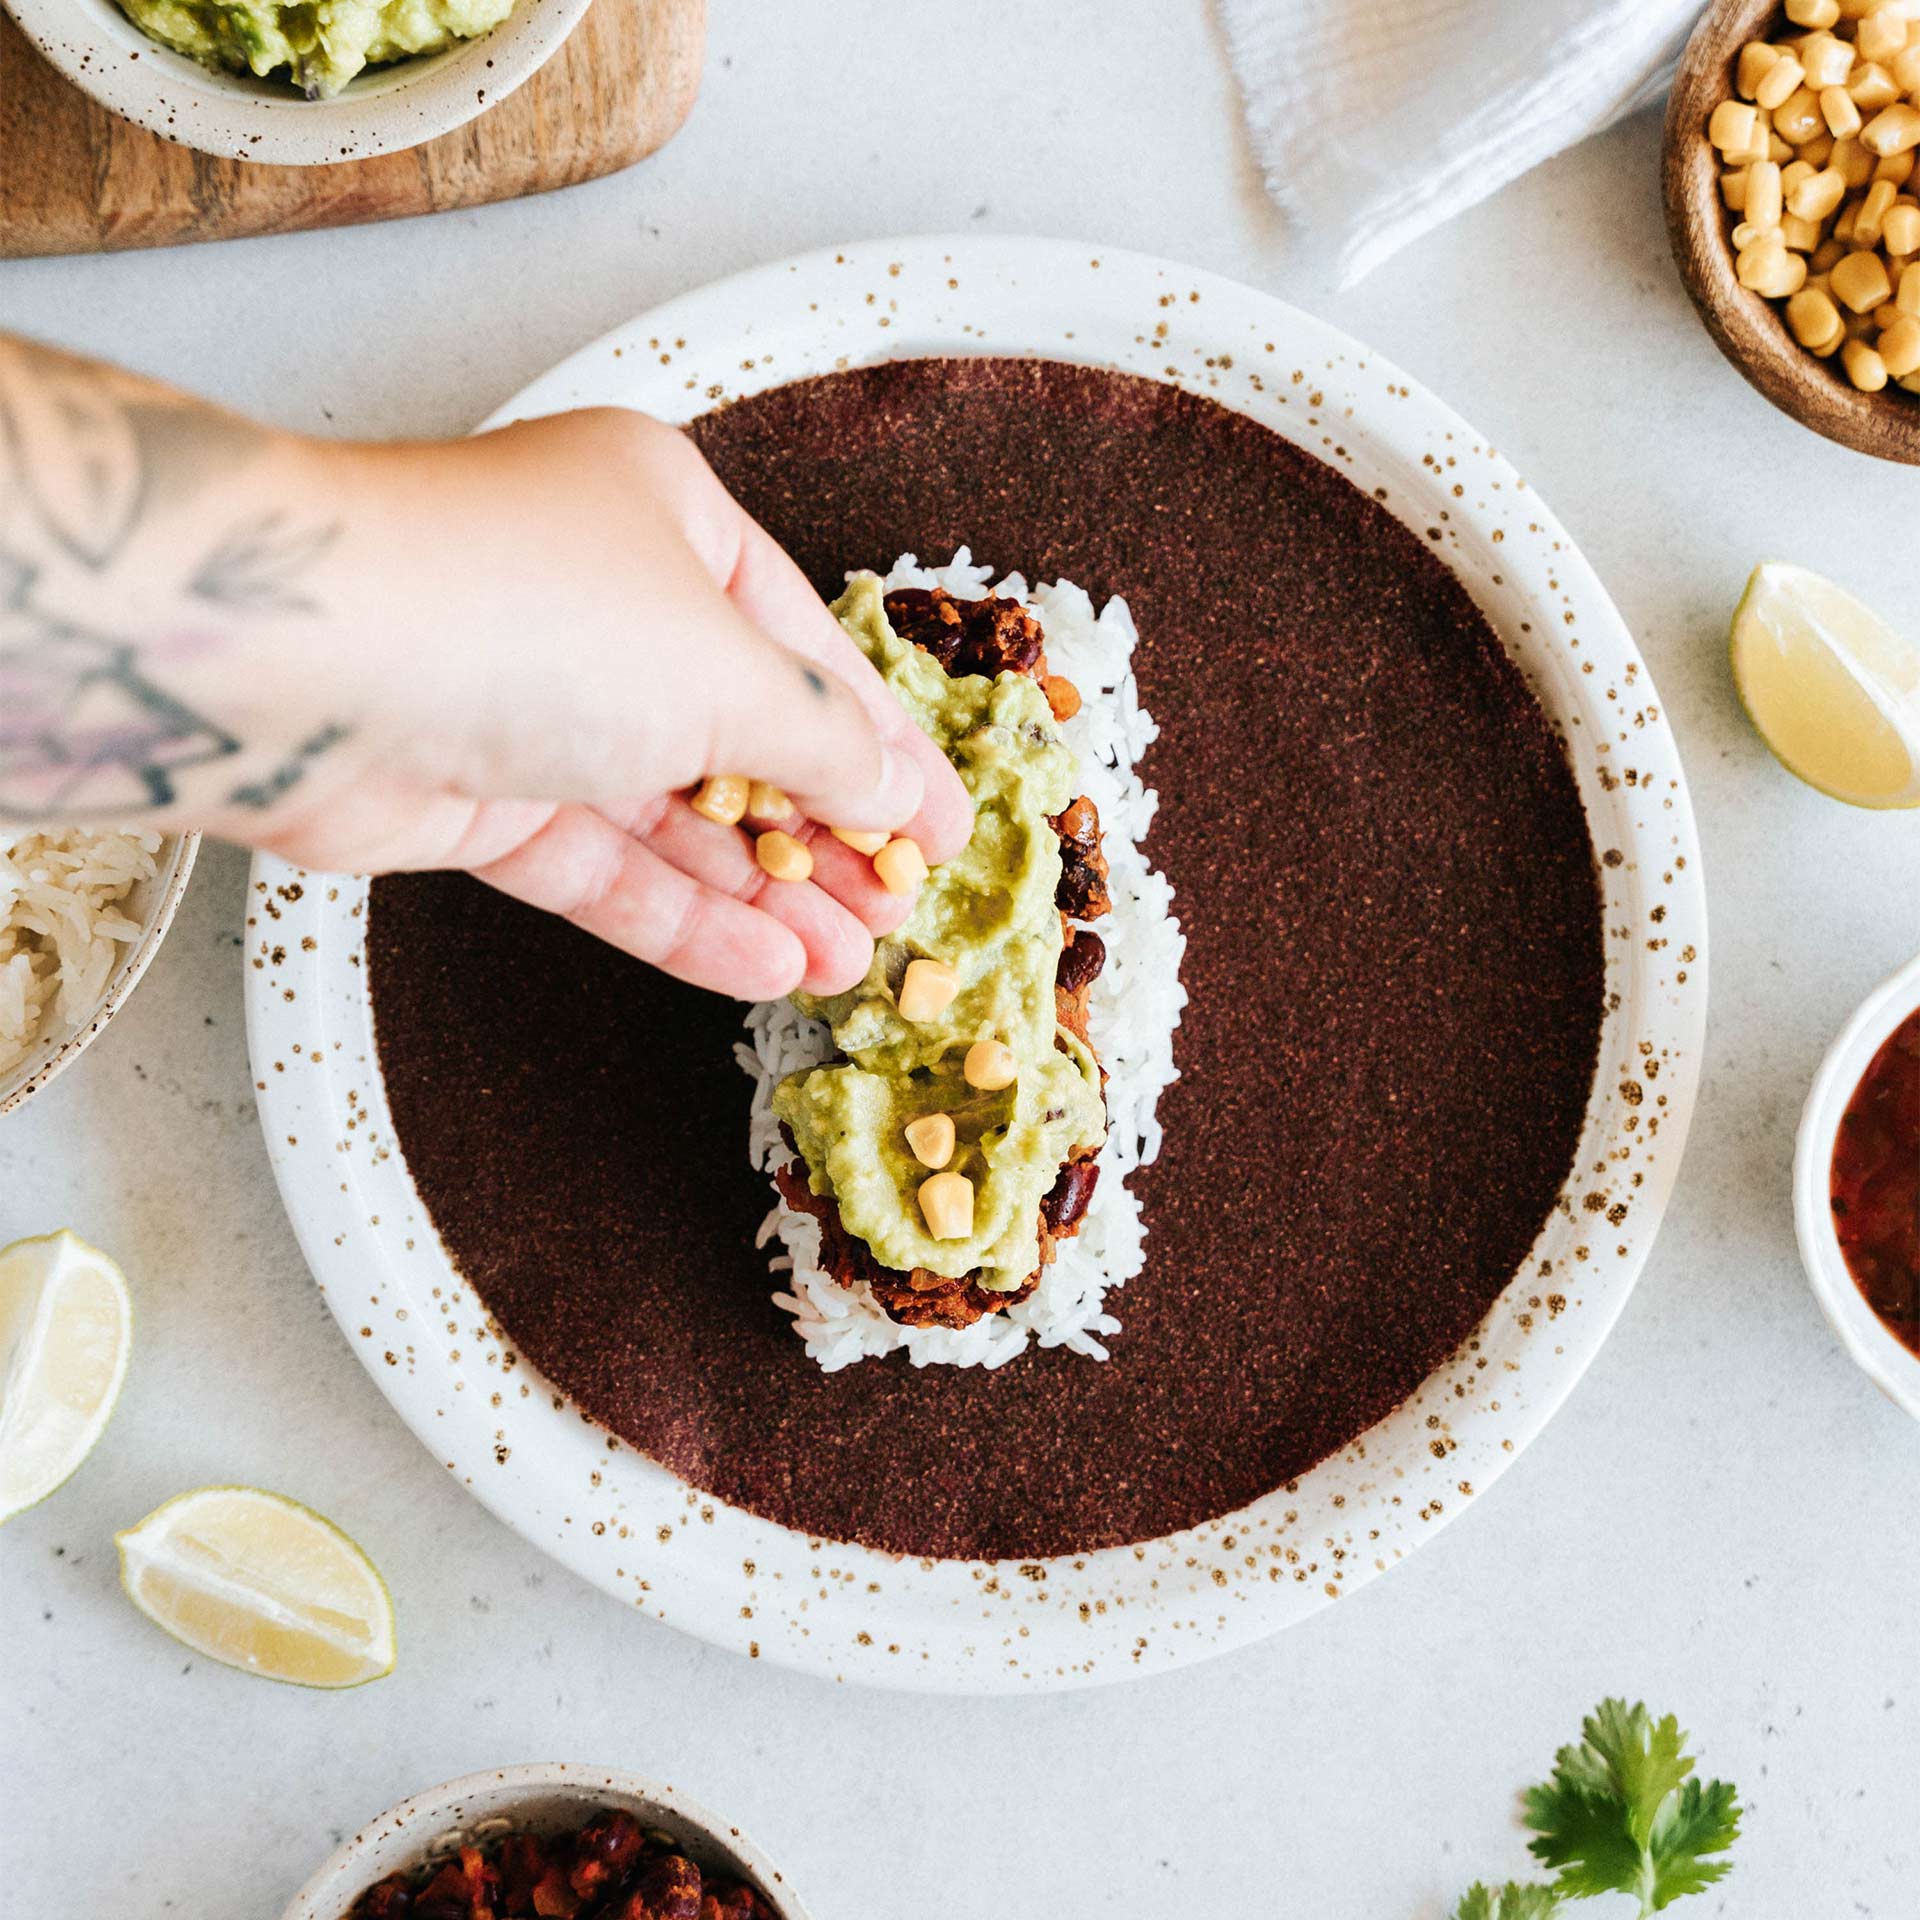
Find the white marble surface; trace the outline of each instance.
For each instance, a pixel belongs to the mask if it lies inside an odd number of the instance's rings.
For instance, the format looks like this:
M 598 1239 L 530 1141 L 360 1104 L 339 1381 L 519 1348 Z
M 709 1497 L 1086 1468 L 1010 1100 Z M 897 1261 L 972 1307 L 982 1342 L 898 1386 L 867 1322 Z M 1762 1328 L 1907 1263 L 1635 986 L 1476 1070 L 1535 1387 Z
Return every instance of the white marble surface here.
M 1101 1693 L 983 1704 L 858 1694 L 735 1660 L 631 1616 L 544 1561 L 471 1502 L 400 1426 L 336 1334 L 282 1219 L 255 1127 L 241 1018 L 241 858 L 212 850 L 149 981 L 82 1066 L 0 1128 L 0 1237 L 72 1222 L 121 1256 L 136 1283 L 139 1346 L 118 1420 L 79 1478 L 0 1537 L 0 1814 L 10 1914 L 271 1916 L 338 1833 L 428 1781 L 522 1757 L 598 1759 L 664 1775 L 738 1817 L 785 1863 L 823 1920 L 878 1915 L 1273 1913 L 1438 1920 L 1468 1879 L 1524 1865 L 1511 1799 L 1602 1693 L 1621 1690 L 1677 1712 L 1751 1806 L 1735 1879 L 1680 1913 L 1905 1917 L 1916 1911 L 1920 1774 L 1920 1433 L 1851 1368 L 1816 1313 L 1792 1249 L 1787 1180 L 1796 1107 L 1826 1040 L 1861 994 L 1920 945 L 1920 827 L 1827 804 L 1780 774 L 1743 722 L 1724 671 L 1724 622 L 1756 559 L 1800 559 L 1914 618 L 1920 477 L 1825 446 L 1772 412 L 1723 365 L 1682 299 L 1660 231 L 1654 120 L 1636 121 L 1519 184 L 1343 297 L 1316 284 L 1253 182 L 1206 0 L 991 0 L 939 11 L 875 0 L 716 1 L 705 95 L 690 127 L 656 162 L 559 197 L 402 226 L 151 255 L 0 266 L 0 322 L 137 365 L 303 428 L 370 435 L 459 431 L 559 356 L 648 303 L 736 267 L 840 237 L 943 228 L 1058 233 L 1184 257 L 1302 301 L 1392 355 L 1490 434 L 1551 501 L 1605 578 L 1651 663 L 1689 759 L 1714 914 L 1711 1057 L 1680 1194 L 1637 1298 L 1573 1402 L 1493 1495 L 1388 1578 L 1280 1640 L 1174 1677 Z M 392 1679 L 345 1697 L 299 1695 L 193 1661 L 134 1616 L 117 1590 L 111 1534 L 181 1487 L 231 1478 L 287 1488 L 338 1518 L 376 1554 L 398 1597 L 403 1655 Z M 896 108 L 883 89 L 901 74 L 938 89 Z

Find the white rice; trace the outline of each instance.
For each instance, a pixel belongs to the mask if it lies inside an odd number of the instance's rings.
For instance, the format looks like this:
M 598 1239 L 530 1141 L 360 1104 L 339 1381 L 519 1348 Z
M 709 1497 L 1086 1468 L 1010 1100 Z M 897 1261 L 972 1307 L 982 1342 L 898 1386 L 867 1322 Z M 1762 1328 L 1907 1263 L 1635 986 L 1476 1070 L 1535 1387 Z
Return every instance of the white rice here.
M 903 1348 L 914 1364 L 1001 1366 L 1025 1350 L 1030 1340 L 1102 1360 L 1120 1323 L 1105 1307 L 1105 1293 L 1140 1272 L 1144 1259 L 1144 1227 L 1125 1176 L 1156 1158 L 1162 1140 L 1154 1109 L 1161 1092 L 1177 1077 L 1171 1040 L 1187 997 L 1178 975 L 1186 942 L 1171 911 L 1172 888 L 1141 851 L 1158 799 L 1137 777 L 1136 762 L 1159 730 L 1139 704 L 1130 660 L 1137 633 L 1124 600 L 1112 598 L 1096 617 L 1087 593 L 1065 581 L 1032 589 L 1016 573 L 990 588 L 991 572 L 962 547 L 947 568 L 922 569 L 911 554 L 900 559 L 885 580 L 886 589 L 939 587 L 968 600 L 993 592 L 1028 605 L 1043 626 L 1049 667 L 1075 681 L 1084 704 L 1062 730 L 1078 761 L 1078 788 L 1098 806 L 1110 870 L 1111 914 L 1096 923 L 1108 956 L 1088 998 L 1090 1038 L 1108 1073 L 1109 1136 L 1098 1158 L 1101 1173 L 1079 1235 L 1057 1242 L 1055 1258 L 1028 1300 L 963 1330 L 904 1327 L 886 1316 L 864 1283 L 852 1291 L 837 1284 L 818 1265 L 820 1226 L 814 1218 L 777 1203 L 761 1228 L 760 1244 L 782 1243 L 769 1265 L 785 1285 L 773 1300 L 791 1315 L 809 1354 L 826 1372 Z M 788 1074 L 834 1057 L 828 1031 L 783 1000 L 754 1006 L 736 1054 L 753 1081 L 749 1149 L 754 1165 L 770 1173 L 790 1157 L 769 1104 L 773 1089 Z
M 157 832 L 67 832 L 28 835 L 0 845 L 0 1082 L 11 1076 L 45 1036 L 63 1037 L 90 1019 L 130 944 L 140 938 L 141 924 L 120 910 L 137 883 L 155 877 L 162 838 Z

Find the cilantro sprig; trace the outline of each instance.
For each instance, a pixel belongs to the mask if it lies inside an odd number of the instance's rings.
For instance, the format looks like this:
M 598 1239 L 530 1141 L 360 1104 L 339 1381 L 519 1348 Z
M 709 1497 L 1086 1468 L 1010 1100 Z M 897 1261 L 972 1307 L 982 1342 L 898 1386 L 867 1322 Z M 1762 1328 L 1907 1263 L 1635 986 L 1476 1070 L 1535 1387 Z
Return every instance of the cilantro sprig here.
M 1738 1836 L 1741 1811 L 1733 1786 L 1694 1777 L 1695 1760 L 1685 1751 L 1687 1737 L 1671 1714 L 1655 1722 L 1642 1704 L 1607 1699 L 1583 1722 L 1581 1743 L 1559 1749 L 1550 1779 L 1524 1795 L 1524 1819 L 1535 1836 L 1529 1850 L 1556 1875 L 1550 1883 L 1474 1884 L 1457 1907 L 1454 1920 L 1558 1920 L 1569 1902 L 1613 1891 L 1636 1897 L 1642 1920 L 1719 1881 L 1731 1868 L 1724 1855 Z

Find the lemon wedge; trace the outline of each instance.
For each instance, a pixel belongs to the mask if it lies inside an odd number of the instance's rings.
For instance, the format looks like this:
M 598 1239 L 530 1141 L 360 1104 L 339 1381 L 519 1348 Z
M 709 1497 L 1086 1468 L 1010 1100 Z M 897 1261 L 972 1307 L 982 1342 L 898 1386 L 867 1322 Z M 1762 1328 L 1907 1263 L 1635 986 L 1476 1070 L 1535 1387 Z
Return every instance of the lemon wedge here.
M 314 1688 L 346 1688 L 385 1676 L 396 1661 L 393 1603 L 383 1580 L 365 1553 L 330 1521 L 282 1495 L 250 1487 L 213 1486 L 182 1493 L 118 1536 L 123 1586 L 138 1609 L 172 1636 L 213 1660 L 273 1679 Z
M 1865 605 L 1828 580 L 1804 568 L 1771 562 L 1755 569 L 1734 615 L 1730 641 L 1731 662 L 1738 695 L 1767 746 L 1790 772 L 1825 794 L 1861 808 L 1920 807 L 1920 642 L 1897 633 Z
M 126 1277 L 110 1259 L 71 1233 L 66 1231 L 13 1243 L 0 1252 L 0 1524 L 50 1495 L 82 1464 L 108 1424 L 126 1372 L 131 1342 L 131 1306 Z

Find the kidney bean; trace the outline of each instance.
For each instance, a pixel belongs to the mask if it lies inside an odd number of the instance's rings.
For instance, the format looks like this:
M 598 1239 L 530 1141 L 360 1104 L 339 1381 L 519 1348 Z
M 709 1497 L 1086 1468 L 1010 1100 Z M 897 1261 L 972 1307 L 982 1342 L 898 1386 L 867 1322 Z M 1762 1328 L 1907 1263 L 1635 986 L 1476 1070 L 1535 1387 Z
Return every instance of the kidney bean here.
M 581 1830 L 576 1839 L 574 1862 L 568 1879 L 574 1891 L 586 1899 L 626 1876 L 640 1859 L 645 1843 L 643 1832 L 633 1815 L 621 1809 L 607 1809 L 595 1815 Z
M 1063 947 L 1056 973 L 1057 986 L 1069 994 L 1077 994 L 1092 983 L 1103 968 L 1107 952 L 1100 935 L 1084 929 L 1076 929 L 1070 942 Z
M 1063 1166 L 1055 1184 L 1042 1203 L 1042 1214 L 1050 1231 L 1057 1236 L 1064 1235 L 1076 1226 L 1084 1215 L 1098 1180 L 1099 1168 L 1095 1161 L 1070 1161 Z

